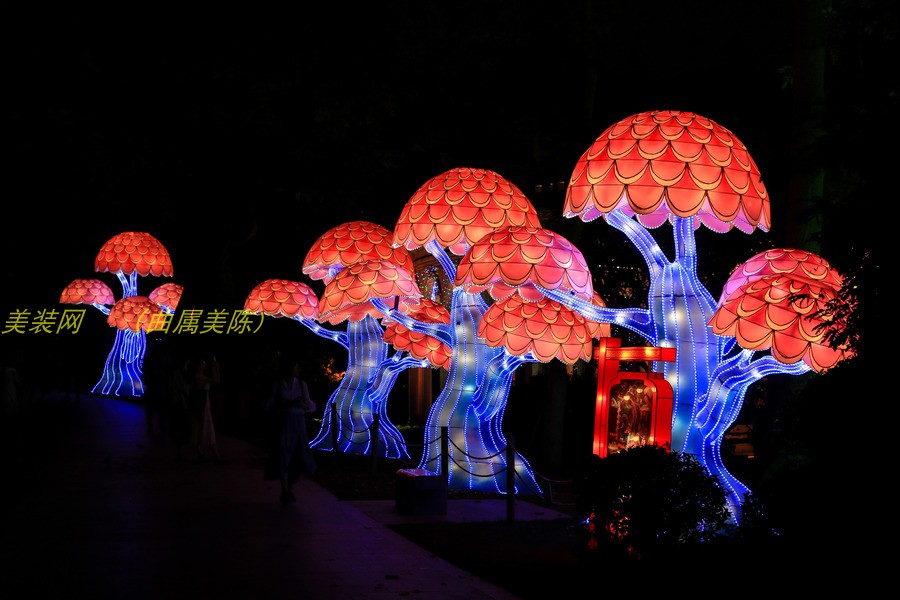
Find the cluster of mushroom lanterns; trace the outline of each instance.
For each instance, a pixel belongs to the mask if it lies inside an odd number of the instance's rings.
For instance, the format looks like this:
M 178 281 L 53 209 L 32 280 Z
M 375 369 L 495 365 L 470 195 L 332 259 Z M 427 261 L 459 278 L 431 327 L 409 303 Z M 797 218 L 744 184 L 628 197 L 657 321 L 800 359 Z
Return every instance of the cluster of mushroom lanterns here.
M 644 258 L 650 283 L 646 308 L 610 308 L 593 287 L 591 272 L 580 250 L 562 236 L 541 226 L 536 209 L 518 187 L 491 169 L 453 168 L 426 181 L 404 205 L 392 230 L 370 221 L 349 221 L 324 232 L 312 246 L 302 264 L 302 274 L 326 284 L 320 297 L 301 280 L 267 279 L 249 291 L 243 310 L 298 321 L 310 331 L 347 349 L 347 371 L 329 398 L 313 449 L 408 458 L 405 438 L 388 417 L 387 400 L 397 376 L 407 368 L 446 368 L 445 384 L 432 405 L 425 425 L 419 469 L 445 473 L 450 488 L 493 492 L 538 493 L 541 488 L 525 456 L 508 454 L 503 419 L 514 371 L 523 363 L 558 360 L 568 364 L 592 360 L 595 340 L 610 336 L 612 324 L 636 333 L 651 346 L 675 349 L 675 360 L 655 363 L 674 391 L 670 450 L 693 454 L 722 483 L 733 518 L 738 521 L 748 488 L 725 468 L 721 455 L 722 439 L 739 414 L 748 387 L 768 374 L 822 372 L 851 355 L 851 350 L 827 344 L 819 312 L 839 291 L 843 279 L 822 257 L 796 248 L 773 248 L 751 257 L 732 272 L 717 301 L 699 280 L 695 231 L 702 225 L 715 232 L 770 230 L 770 202 L 758 169 L 743 143 L 728 129 L 695 113 L 663 110 L 638 113 L 609 126 L 578 160 L 567 187 L 563 215 L 589 222 L 600 218 L 626 236 Z M 147 233 L 124 233 L 110 240 L 97 257 L 94 269 L 116 273 L 126 290 L 118 303 L 100 280 L 76 280 L 64 291 L 61 302 L 91 304 L 108 314 L 108 322 L 120 331 L 95 392 L 140 395 L 140 362 L 149 312 L 175 310 L 182 289 L 172 284 L 158 287 L 148 297 L 137 296 L 136 275 L 172 276 L 172 267 L 164 247 Z M 421 292 L 409 253 L 421 247 L 431 255 L 453 284 L 450 305 Z M 651 231 L 671 224 L 675 256 L 667 256 Z M 449 432 L 448 457 L 442 457 L 441 431 Z

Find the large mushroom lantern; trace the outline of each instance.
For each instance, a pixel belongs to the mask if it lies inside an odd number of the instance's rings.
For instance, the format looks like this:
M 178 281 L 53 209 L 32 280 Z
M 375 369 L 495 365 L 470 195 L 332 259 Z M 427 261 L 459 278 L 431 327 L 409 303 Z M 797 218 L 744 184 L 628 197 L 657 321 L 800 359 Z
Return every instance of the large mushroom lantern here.
M 672 437 L 672 450 L 700 453 L 703 442 L 692 422 L 696 398 L 708 389 L 710 374 L 719 360 L 723 342 L 706 325 L 715 310 L 715 301 L 698 277 L 698 255 L 694 231 L 702 225 L 719 234 L 736 228 L 748 234 L 757 229 L 768 232 L 770 224 L 769 198 L 757 166 L 744 144 L 729 130 L 710 119 L 691 112 L 664 110 L 643 112 L 627 117 L 607 128 L 578 159 L 568 185 L 563 213 L 567 217 L 577 217 L 587 222 L 600 217 L 627 236 L 645 260 L 651 278 L 646 310 L 614 309 L 583 313 L 596 320 L 613 323 L 639 333 L 653 346 L 677 348 L 676 361 L 659 363 L 675 394 Z M 674 239 L 674 259 L 670 261 L 649 231 L 670 222 Z
M 722 363 L 731 363 L 734 341 L 718 335 L 709 324 L 719 306 L 698 275 L 698 250 L 694 231 L 702 225 L 719 234 L 736 229 L 748 234 L 758 230 L 767 232 L 771 224 L 770 201 L 758 168 L 746 147 L 731 131 L 711 119 L 689 112 L 665 110 L 636 113 L 608 127 L 578 160 L 569 181 L 563 215 L 589 221 L 600 218 L 627 236 L 644 258 L 651 280 L 646 309 L 575 309 L 587 317 L 628 328 L 643 336 L 652 346 L 675 348 L 677 360 L 660 365 L 675 395 L 671 439 L 671 449 L 696 455 L 728 486 L 731 477 L 715 459 L 724 432 L 710 416 L 715 409 Z M 672 225 L 674 258 L 670 260 L 650 231 L 668 223 Z M 798 368 L 772 359 L 774 372 L 794 373 Z M 573 307 L 563 294 L 549 296 Z M 753 359 L 744 366 L 752 369 L 758 361 Z M 741 515 L 733 502 L 733 516 Z
M 469 460 L 494 454 L 499 450 L 496 440 L 483 439 L 481 433 L 492 428 L 480 422 L 471 411 L 474 394 L 483 381 L 485 364 L 503 351 L 489 346 L 477 336 L 477 326 L 489 306 L 479 293 L 470 293 L 459 287 L 454 287 L 450 308 L 449 325 L 422 323 L 376 301 L 376 306 L 410 330 L 429 334 L 453 349 L 446 383 L 430 409 L 424 432 L 425 446 L 418 468 L 438 473 L 441 467 L 441 436 L 445 427 L 454 446 L 467 457 L 456 456 L 461 462 L 448 461 L 448 484 L 450 489 L 494 490 L 497 486 L 492 465 L 485 465 L 476 472 L 467 472 Z M 436 260 L 448 281 L 455 281 L 458 257 L 464 256 L 475 242 L 500 227 L 519 225 L 540 226 L 536 210 L 519 188 L 493 170 L 463 167 L 450 169 L 428 180 L 415 191 L 404 206 L 394 228 L 393 245 L 412 251 L 422 247 Z
M 173 266 L 168 251 L 154 236 L 143 232 L 125 232 L 117 235 L 107 241 L 96 256 L 94 266 L 96 272 L 107 272 L 115 274 L 123 286 L 123 298 L 137 294 L 137 277 L 155 276 L 173 277 Z
M 119 302 L 138 295 L 138 276 L 172 277 L 173 267 L 168 251 L 156 238 L 148 233 L 131 231 L 121 233 L 109 239 L 101 248 L 94 261 L 94 270 L 99 273 L 114 273 L 122 285 L 123 293 Z M 92 389 L 93 393 L 108 395 L 137 397 L 143 395 L 142 365 L 146 344 L 147 323 L 136 327 L 124 313 L 107 322 L 116 329 L 114 342 L 106 361 L 102 376 Z M 65 288 L 60 301 L 64 303 L 87 303 L 86 299 L 92 297 L 98 301 L 90 303 L 106 315 L 111 316 L 109 289 L 99 280 L 76 279 Z M 164 309 L 147 297 L 141 297 L 156 309 L 147 306 L 148 312 L 143 316 L 148 317 L 162 310 L 169 312 L 174 306 Z M 157 325 L 161 324 L 157 316 L 152 322 Z M 166 302 L 171 302 L 172 296 L 167 296 Z
M 337 449 L 352 452 L 386 452 L 388 457 L 408 456 L 405 445 L 398 443 L 371 450 L 372 398 L 368 398 L 368 388 L 387 358 L 388 346 L 383 339 L 384 329 L 379 320 L 383 315 L 367 300 L 361 300 L 371 292 L 379 298 L 378 290 L 386 291 L 389 298 L 395 292 L 401 295 L 412 290 L 394 288 L 390 280 L 396 276 L 396 283 L 413 277 L 414 269 L 412 258 L 406 248 L 392 246 L 393 233 L 381 225 L 363 219 L 340 224 L 323 233 L 310 248 L 302 264 L 302 272 L 314 280 L 322 280 L 327 289 L 320 299 L 319 323 L 346 324 L 346 333 L 327 336 L 344 346 L 348 353 L 347 369 L 338 386 L 327 401 L 321 429 L 311 442 L 312 448 L 326 450 Z M 344 270 L 371 261 L 379 261 L 386 269 L 370 272 L 363 268 L 343 278 L 339 287 L 331 284 Z M 400 434 L 384 414 L 380 414 L 383 432 L 399 438 Z M 364 428 L 342 442 L 339 430 L 355 430 Z M 356 280 L 357 275 L 372 276 L 374 280 Z M 377 289 L 365 289 L 368 284 L 376 285 Z M 382 408 L 377 397 L 375 408 Z M 351 288 L 342 288 L 349 283 Z
M 324 450 L 340 449 L 344 451 L 364 453 L 370 451 L 368 426 L 348 444 L 339 443 L 337 432 L 340 427 L 351 428 L 372 417 L 371 400 L 366 398 L 369 384 L 376 375 L 387 354 L 387 344 L 382 338 L 384 330 L 378 320 L 383 316 L 364 299 L 366 291 L 352 285 L 350 289 L 328 286 L 345 270 L 354 265 L 374 260 L 390 265 L 381 275 L 390 272 L 404 272 L 399 277 L 405 282 L 412 281 L 413 262 L 405 248 L 393 248 L 390 243 L 392 233 L 382 226 L 368 221 L 351 221 L 331 228 L 319 237 L 307 253 L 302 265 L 303 274 L 326 283 L 326 292 L 320 300 L 310 286 L 303 283 L 280 279 L 267 280 L 256 286 L 246 298 L 244 309 L 251 312 L 295 319 L 317 335 L 341 345 L 348 352 L 348 366 L 338 386 L 325 404 L 321 430 L 311 441 L 311 447 Z M 389 448 L 381 447 L 390 457 L 408 456 L 405 445 L 398 442 Z M 376 275 L 373 282 L 378 290 L 393 289 Z M 386 419 L 382 431 L 400 436 L 399 432 Z M 326 325 L 346 325 L 346 332 L 331 328 Z M 404 283 L 402 293 L 414 293 L 409 284 Z M 341 281 L 352 281 L 351 276 Z M 368 285 L 365 280 L 357 285 Z M 336 412 L 340 420 L 334 418 Z
M 495 300 L 478 324 L 477 334 L 489 347 L 501 350 L 488 361 L 484 384 L 478 389 L 472 410 L 485 429 L 482 436 L 498 440 L 498 445 L 506 446 L 501 422 L 507 402 L 513 371 L 525 362 L 548 362 L 555 359 L 570 365 L 582 360 L 591 361 L 594 334 L 609 333 L 609 327 L 593 324 L 571 309 L 546 297 L 545 291 L 551 289 L 580 298 L 582 303 L 603 306 L 603 302 L 594 293 L 589 269 L 581 252 L 562 236 L 544 228 L 527 226 L 508 226 L 494 230 L 472 245 L 459 264 L 454 285 L 472 294 L 487 292 Z M 540 490 L 526 459 L 516 455 L 515 477 L 533 490 Z M 508 468 L 502 455 L 491 458 L 491 468 L 495 474 Z M 554 408 L 565 409 L 562 405 L 554 407 L 553 399 L 548 399 L 548 414 L 553 414 Z M 482 465 L 474 464 L 469 468 L 478 469 Z M 548 447 L 548 454 L 553 455 L 555 450 Z
M 331 409 L 326 413 L 321 429 L 311 443 L 312 448 L 364 454 L 373 453 L 394 458 L 409 457 L 402 435 L 388 417 L 386 397 L 389 388 L 375 384 L 377 377 L 386 366 L 388 346 L 384 339 L 384 329 L 378 319 L 383 315 L 372 303 L 376 299 L 389 304 L 416 304 L 422 295 L 415 281 L 413 272 L 389 260 L 375 259 L 348 265 L 329 281 L 320 299 L 320 321 L 334 325 L 347 322 L 348 340 L 352 340 L 346 374 L 326 405 Z M 373 434 L 373 424 L 377 414 L 378 422 L 377 439 Z M 421 360 L 416 365 L 424 366 Z M 378 441 L 385 442 L 380 447 Z

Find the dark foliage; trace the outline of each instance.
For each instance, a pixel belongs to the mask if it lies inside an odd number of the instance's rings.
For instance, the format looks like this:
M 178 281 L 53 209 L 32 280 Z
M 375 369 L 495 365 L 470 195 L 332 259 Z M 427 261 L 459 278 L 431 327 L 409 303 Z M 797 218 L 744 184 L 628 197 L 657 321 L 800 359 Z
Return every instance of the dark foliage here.
M 603 459 L 594 455 L 582 481 L 581 501 L 590 507 L 589 527 L 589 546 L 603 554 L 617 554 L 624 557 L 649 558 L 662 550 L 670 551 L 677 546 L 710 542 L 725 533 L 729 516 L 724 491 L 716 478 L 709 473 L 693 455 L 671 452 L 657 446 L 634 447 Z

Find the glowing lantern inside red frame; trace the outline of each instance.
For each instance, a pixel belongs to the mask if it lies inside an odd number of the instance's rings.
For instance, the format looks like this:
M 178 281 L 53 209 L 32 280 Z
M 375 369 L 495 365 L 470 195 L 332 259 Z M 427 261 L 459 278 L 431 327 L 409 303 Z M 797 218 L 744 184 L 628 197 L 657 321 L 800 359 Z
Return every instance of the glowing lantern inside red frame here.
M 671 442 L 671 429 L 674 397 L 672 388 L 662 373 L 650 372 L 619 371 L 620 361 L 675 361 L 676 352 L 674 348 L 640 347 L 620 347 L 621 340 L 617 338 L 601 338 L 595 354 L 598 360 L 598 382 L 596 402 L 593 453 L 602 458 L 634 446 L 655 445 L 668 448 Z

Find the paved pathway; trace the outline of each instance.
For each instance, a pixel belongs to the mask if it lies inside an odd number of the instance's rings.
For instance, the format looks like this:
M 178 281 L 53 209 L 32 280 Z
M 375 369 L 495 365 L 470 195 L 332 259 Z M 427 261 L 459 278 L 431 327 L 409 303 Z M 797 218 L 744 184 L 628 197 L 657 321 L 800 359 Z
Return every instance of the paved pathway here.
M 346 599 L 407 597 L 445 599 L 510 599 L 516 596 L 427 552 L 369 515 L 385 510 L 368 504 L 365 511 L 337 499 L 320 485 L 305 479 L 296 487 L 297 503 L 284 505 L 277 502 L 277 483 L 262 480 L 263 451 L 249 444 L 220 434 L 220 450 L 230 463 L 176 465 L 169 437 L 145 432 L 143 408 L 125 401 L 87 395 L 77 401 L 50 397 L 31 410 L 39 425 L 31 430 L 32 417 L 12 427 L 4 427 L 5 474 L 2 531 L 2 590 L 16 589 L 15 598 L 192 598 L 275 598 Z

